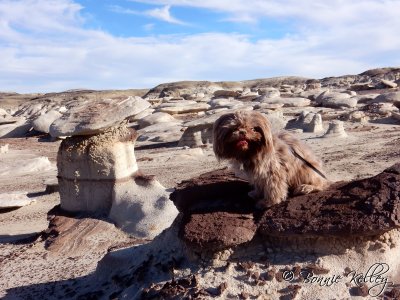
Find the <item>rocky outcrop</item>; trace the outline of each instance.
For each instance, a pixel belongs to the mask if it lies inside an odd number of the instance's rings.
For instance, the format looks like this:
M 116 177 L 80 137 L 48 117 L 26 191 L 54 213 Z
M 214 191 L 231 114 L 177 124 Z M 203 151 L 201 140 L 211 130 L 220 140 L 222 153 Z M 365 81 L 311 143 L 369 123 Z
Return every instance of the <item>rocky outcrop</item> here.
M 182 182 L 171 195 L 171 199 L 184 217 L 180 227 L 180 236 L 182 240 L 195 250 L 210 251 L 216 251 L 236 246 L 251 241 L 257 230 L 261 236 L 285 238 L 289 237 L 306 238 L 331 237 L 348 239 L 353 236 L 371 238 L 400 227 L 400 204 L 399 200 L 400 188 L 400 163 L 373 177 L 361 180 L 334 184 L 327 191 L 291 198 L 263 212 L 257 211 L 254 207 L 254 201 L 246 195 L 251 189 L 247 182 L 224 170 L 207 173 L 191 180 Z
M 327 190 L 319 193 L 300 196 L 280 204 L 265 212 L 260 220 L 260 233 L 269 236 L 300 236 L 305 237 L 314 236 L 330 236 L 339 237 L 362 236 L 376 236 L 396 228 L 400 228 L 400 203 L 399 199 L 400 191 L 400 163 L 373 177 L 346 183 L 339 183 L 334 185 Z

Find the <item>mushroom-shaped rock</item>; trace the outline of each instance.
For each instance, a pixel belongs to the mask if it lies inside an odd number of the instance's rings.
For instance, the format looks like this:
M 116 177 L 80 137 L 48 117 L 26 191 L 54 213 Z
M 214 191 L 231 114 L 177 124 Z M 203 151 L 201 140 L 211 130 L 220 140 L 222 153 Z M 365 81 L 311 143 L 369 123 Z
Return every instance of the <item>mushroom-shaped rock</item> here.
M 117 225 L 126 231 L 140 237 L 147 238 L 152 238 L 164 229 L 169 226 L 177 214 L 175 207 L 168 200 L 169 193 L 152 177 L 144 176 L 139 172 L 134 153 L 134 143 L 138 134 L 132 129 L 123 126 L 111 128 L 101 134 L 89 136 L 79 136 L 66 138 L 61 144 L 57 158 L 58 174 L 61 209 L 72 212 L 83 212 L 110 217 Z
M 104 99 L 96 101 L 86 102 L 71 108 L 60 118 L 53 122 L 50 127 L 50 134 L 55 137 L 63 136 L 86 135 L 91 135 L 100 133 L 106 130 L 110 127 L 118 125 L 127 118 L 137 114 L 149 107 L 150 103 L 137 96 L 134 97 L 130 96 L 127 98 Z

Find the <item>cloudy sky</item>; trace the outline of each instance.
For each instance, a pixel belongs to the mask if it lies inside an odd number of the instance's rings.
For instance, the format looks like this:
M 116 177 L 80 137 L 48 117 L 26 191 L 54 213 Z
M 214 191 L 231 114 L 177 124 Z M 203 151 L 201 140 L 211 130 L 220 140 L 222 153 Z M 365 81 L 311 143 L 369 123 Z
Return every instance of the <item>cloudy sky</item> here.
M 152 87 L 160 83 L 184 80 L 240 80 L 289 75 L 294 75 L 314 78 L 359 73 L 372 68 L 390 66 L 400 66 L 400 0 L 171 0 L 0 0 L 0 91 L 35 92 L 61 91 L 78 88 L 101 89 L 119 89 Z

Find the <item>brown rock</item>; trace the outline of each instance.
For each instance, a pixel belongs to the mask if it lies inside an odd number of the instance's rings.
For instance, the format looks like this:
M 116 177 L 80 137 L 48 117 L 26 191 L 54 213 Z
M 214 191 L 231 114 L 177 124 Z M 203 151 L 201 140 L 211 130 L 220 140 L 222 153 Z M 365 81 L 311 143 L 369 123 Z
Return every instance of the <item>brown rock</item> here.
M 218 211 L 225 211 L 245 213 L 252 213 L 254 210 L 254 201 L 246 194 L 252 189 L 247 181 L 235 177 L 234 174 L 226 169 L 222 169 L 203 174 L 196 178 L 184 181 L 180 183 L 170 197 L 179 211 L 184 213 Z
M 180 237 L 193 249 L 202 251 L 207 250 L 218 251 L 239 245 L 249 241 L 254 237 L 257 227 L 253 219 L 252 214 L 239 214 L 224 212 L 212 212 L 214 213 L 200 214 L 194 214 L 185 216 L 183 223 L 181 224 Z
M 374 177 L 346 183 L 340 183 L 336 184 L 324 192 L 300 196 L 291 199 L 273 207 L 269 210 L 265 211 L 259 223 L 260 234 L 272 236 L 292 236 L 296 235 L 317 236 L 350 236 L 354 235 L 369 236 L 378 235 L 395 228 L 400 228 L 400 164 L 397 164 Z

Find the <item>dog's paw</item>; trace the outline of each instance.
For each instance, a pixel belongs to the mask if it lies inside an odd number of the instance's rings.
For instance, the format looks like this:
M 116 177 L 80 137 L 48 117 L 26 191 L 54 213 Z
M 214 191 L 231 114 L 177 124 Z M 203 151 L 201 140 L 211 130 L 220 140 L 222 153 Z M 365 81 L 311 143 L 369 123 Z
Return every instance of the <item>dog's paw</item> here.
M 295 196 L 298 195 L 304 195 L 319 191 L 321 190 L 312 185 L 303 184 L 297 187 L 296 188 L 293 193 Z

